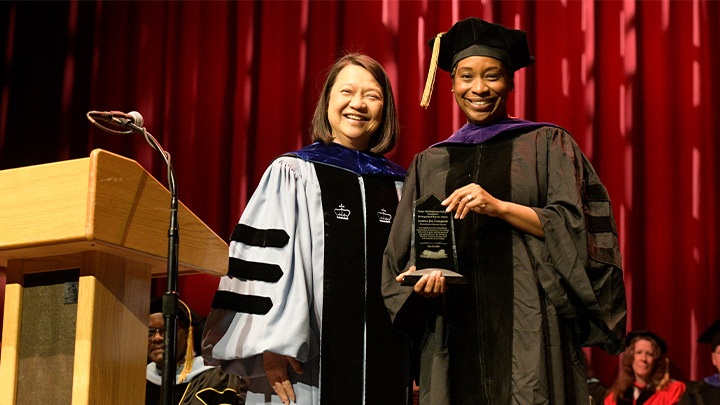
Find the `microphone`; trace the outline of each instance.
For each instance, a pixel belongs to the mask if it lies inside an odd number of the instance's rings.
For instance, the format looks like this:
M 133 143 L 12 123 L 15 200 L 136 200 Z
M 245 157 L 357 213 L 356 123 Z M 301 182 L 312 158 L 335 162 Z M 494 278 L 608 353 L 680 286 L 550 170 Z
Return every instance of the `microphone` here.
M 178 289 L 179 235 L 178 209 L 179 205 L 175 174 L 172 166 L 170 153 L 166 152 L 153 136 L 143 126 L 144 120 L 140 113 L 133 111 L 126 113 L 118 111 L 89 111 L 85 115 L 91 123 L 105 132 L 124 135 L 136 132 L 144 135 L 145 139 L 151 147 L 160 153 L 167 167 L 168 185 L 171 198 L 170 205 L 170 221 L 168 233 L 167 290 L 163 297 L 163 317 L 165 321 L 164 347 L 163 352 L 164 363 L 161 385 L 161 404 L 171 404 L 173 399 L 173 389 L 175 385 L 176 365 L 173 359 L 177 341 L 176 330 L 177 325 Z M 121 127 L 124 131 L 113 130 L 96 122 L 102 121 Z
M 120 127 L 126 130 L 132 124 L 138 127 L 142 127 L 144 122 L 142 115 L 136 111 L 131 111 L 130 113 L 126 113 L 118 111 L 91 111 L 87 114 L 92 118 L 101 121 L 110 123 Z

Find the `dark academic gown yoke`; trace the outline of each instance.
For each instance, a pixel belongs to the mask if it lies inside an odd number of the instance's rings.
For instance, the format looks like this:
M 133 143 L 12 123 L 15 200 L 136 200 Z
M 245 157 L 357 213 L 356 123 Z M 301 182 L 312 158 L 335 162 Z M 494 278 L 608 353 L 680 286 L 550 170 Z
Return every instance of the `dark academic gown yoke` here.
M 614 354 L 622 351 L 626 312 L 625 296 L 615 224 L 607 193 L 590 164 L 567 132 L 557 127 L 531 125 L 504 131 L 479 144 L 443 143 L 418 154 L 410 166 L 384 258 L 383 293 L 387 307 L 396 325 L 410 332 L 414 338 L 419 370 L 420 404 L 576 404 L 588 402 L 588 391 L 580 351 L 580 346 L 597 345 Z M 533 207 L 541 220 L 545 234 L 544 240 L 518 231 L 503 220 L 473 213 L 455 223 L 459 271 L 469 279 L 468 286 L 451 286 L 447 293 L 436 299 L 426 299 L 411 293 L 411 287 L 400 287 L 393 278 L 412 264 L 411 232 L 412 202 L 432 192 L 443 198 L 468 183 L 477 183 L 498 199 Z

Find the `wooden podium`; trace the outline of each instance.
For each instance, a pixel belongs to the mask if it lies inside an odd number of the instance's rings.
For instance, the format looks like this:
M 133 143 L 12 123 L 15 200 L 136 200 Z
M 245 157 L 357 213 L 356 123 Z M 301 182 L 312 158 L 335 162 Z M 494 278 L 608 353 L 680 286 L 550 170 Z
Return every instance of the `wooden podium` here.
M 0 266 L 7 267 L 7 277 L 0 363 L 0 404 L 144 404 L 147 331 L 151 277 L 166 275 L 170 197 L 169 192 L 135 161 L 97 148 L 86 158 L 0 171 Z M 227 272 L 227 244 L 182 204 L 179 209 L 179 274 L 203 272 L 220 276 Z

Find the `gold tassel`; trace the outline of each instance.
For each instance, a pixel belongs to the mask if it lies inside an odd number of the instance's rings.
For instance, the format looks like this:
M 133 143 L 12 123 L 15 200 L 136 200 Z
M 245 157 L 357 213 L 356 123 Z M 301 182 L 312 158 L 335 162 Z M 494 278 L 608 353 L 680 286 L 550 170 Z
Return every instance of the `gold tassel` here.
M 670 380 L 669 371 L 669 358 L 665 356 L 665 370 L 664 375 L 660 382 L 658 383 L 657 390 L 662 390 L 665 386 Z
M 178 299 L 178 302 L 182 304 L 187 310 L 189 322 L 186 352 L 184 366 L 179 376 L 178 383 L 183 383 L 187 376 L 191 371 L 193 366 L 194 358 L 194 353 L 193 346 L 194 348 L 192 318 L 191 312 L 188 306 L 182 301 Z
M 440 39 L 446 33 L 438 33 L 434 40 L 433 49 L 430 64 L 428 75 L 425 86 L 420 106 L 426 109 L 429 105 L 434 85 L 440 49 Z

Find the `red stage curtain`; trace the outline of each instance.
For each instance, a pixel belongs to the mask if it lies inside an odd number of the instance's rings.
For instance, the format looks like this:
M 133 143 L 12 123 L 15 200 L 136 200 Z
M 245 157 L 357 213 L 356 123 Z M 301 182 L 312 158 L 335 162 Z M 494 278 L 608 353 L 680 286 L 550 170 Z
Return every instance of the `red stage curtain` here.
M 694 342 L 704 328 L 720 315 L 717 239 L 718 219 L 719 147 L 720 71 L 720 2 L 703 0 L 681 1 L 310 1 L 116 2 L 112 1 L 0 2 L 0 43 L 2 90 L 0 102 L 0 169 L 86 156 L 92 148 L 104 148 L 135 159 L 164 183 L 166 177 L 159 159 L 140 136 L 112 136 L 91 127 L 83 116 L 87 110 L 140 110 L 148 129 L 173 156 L 181 200 L 223 238 L 227 238 L 265 168 L 273 158 L 309 142 L 307 130 L 326 68 L 343 52 L 358 51 L 371 55 L 384 65 L 392 78 L 402 129 L 400 145 L 388 156 L 407 166 L 415 153 L 453 133 L 464 121 L 451 95 L 449 75 L 440 71 L 431 105 L 426 111 L 418 106 L 430 57 L 426 41 L 461 18 L 475 16 L 526 30 L 537 63 L 518 73 L 510 111 L 525 119 L 553 122 L 568 129 L 592 161 L 610 191 L 620 235 L 628 294 L 629 328 L 650 328 L 668 340 L 676 379 L 696 379 L 711 373 L 708 348 Z M 180 296 L 206 315 L 218 280 L 209 276 L 190 276 L 181 281 Z M 610 384 L 617 370 L 617 359 L 594 350 L 591 360 L 605 384 Z

